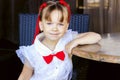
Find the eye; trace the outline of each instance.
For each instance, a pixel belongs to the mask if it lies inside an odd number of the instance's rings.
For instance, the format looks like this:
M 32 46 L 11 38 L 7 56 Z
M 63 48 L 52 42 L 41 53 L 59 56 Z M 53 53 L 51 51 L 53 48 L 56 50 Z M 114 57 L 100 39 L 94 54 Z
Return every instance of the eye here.
M 64 26 L 64 24 L 63 23 L 59 23 L 60 26 Z
M 45 23 L 48 25 L 52 25 L 52 23 L 50 22 Z

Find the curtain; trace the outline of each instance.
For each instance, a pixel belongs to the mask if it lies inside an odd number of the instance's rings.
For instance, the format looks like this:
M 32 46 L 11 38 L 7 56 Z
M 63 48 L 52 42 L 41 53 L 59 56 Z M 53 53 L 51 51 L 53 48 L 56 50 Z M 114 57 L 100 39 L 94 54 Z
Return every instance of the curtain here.
M 19 24 L 18 23 L 18 14 L 20 11 L 20 9 L 23 9 L 24 3 L 23 5 L 24 1 L 24 0 L 23 1 L 19 0 L 15 1 L 17 0 L 8 0 L 7 2 L 4 0 L 0 0 L 0 41 L 1 39 L 5 40 L 3 39 L 10 41 L 14 43 L 18 43 L 19 39 L 18 41 L 18 35 L 19 35 L 18 31 L 19 33 L 18 28 Z M 22 4 L 22 8 L 21 6 Z
M 2 18 L 1 20 L 2 14 L 2 1 L 0 0 L 0 11 L 1 9 L 0 14 L 0 40 L 3 34 L 2 33 L 3 28 L 2 27 Z
M 105 33 L 120 32 L 120 0 L 84 0 L 84 14 L 89 14 L 90 16 L 90 31 L 94 31 L 102 34 Z

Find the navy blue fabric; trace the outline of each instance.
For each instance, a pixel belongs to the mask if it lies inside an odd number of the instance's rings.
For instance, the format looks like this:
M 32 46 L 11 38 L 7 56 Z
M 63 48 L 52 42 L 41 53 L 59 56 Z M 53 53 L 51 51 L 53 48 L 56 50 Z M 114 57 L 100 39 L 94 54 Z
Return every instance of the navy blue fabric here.
M 88 32 L 89 28 L 89 16 L 86 14 L 73 14 L 71 17 L 69 27 L 69 29 L 72 29 L 74 31 L 78 31 L 79 33 Z
M 19 43 L 20 46 L 25 45 L 26 46 L 27 45 L 31 45 L 32 43 L 33 38 L 35 29 L 36 22 L 37 18 L 37 14 L 19 14 L 19 38 L 20 42 L 19 40 L 20 45 Z M 69 27 L 69 29 L 72 29 L 74 31 L 78 31 L 80 33 L 87 32 L 89 29 L 89 15 L 85 14 L 73 14 L 71 17 Z
M 32 43 L 32 42 L 34 35 L 35 28 L 37 17 L 37 15 L 35 14 L 20 14 L 19 17 L 19 41 L 20 39 L 19 44 L 20 46 L 25 45 L 26 46 L 27 45 L 31 45 Z

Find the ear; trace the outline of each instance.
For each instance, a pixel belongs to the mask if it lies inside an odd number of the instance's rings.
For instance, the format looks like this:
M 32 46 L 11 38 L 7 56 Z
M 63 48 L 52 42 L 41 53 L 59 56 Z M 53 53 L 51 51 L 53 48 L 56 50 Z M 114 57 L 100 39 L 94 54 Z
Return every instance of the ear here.
M 43 30 L 43 26 L 41 21 L 39 21 L 39 27 L 42 32 Z

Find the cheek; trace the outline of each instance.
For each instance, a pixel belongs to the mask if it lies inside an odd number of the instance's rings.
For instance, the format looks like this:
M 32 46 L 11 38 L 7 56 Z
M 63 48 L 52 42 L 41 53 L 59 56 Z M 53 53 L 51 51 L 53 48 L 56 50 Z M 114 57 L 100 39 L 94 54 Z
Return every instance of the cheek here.
M 61 28 L 60 30 L 62 33 L 66 33 L 66 32 L 68 29 L 68 27 L 63 27 L 65 28 Z
M 43 31 L 48 31 L 49 29 L 49 27 L 48 26 L 44 24 L 42 27 L 43 29 Z
M 69 25 L 68 27 L 67 25 L 66 30 L 68 30 Z
M 64 29 L 66 32 L 68 30 L 68 26 L 65 26 Z
M 66 24 L 66 28 L 65 26 L 66 30 L 67 30 L 69 26 L 69 24 Z
M 44 27 L 43 30 L 45 32 L 49 32 L 51 30 L 48 28 Z

